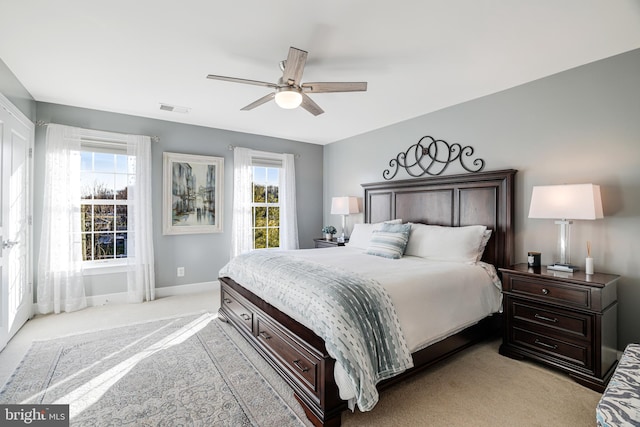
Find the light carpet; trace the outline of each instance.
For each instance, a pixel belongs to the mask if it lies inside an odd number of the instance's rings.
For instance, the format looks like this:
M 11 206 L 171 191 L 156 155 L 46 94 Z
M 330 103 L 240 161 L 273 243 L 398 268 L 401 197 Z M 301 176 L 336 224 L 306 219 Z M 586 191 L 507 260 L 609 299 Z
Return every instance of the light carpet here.
M 502 356 L 498 352 L 501 339 L 493 339 L 475 345 L 409 379 L 382 392 L 378 404 L 369 413 L 343 413 L 343 427 L 366 426 L 458 426 L 489 427 L 596 427 L 595 408 L 602 394 L 577 384 L 565 374 L 527 360 L 516 360 Z
M 110 425 L 155 426 L 302 426 L 309 424 L 286 386 L 268 366 L 262 366 L 262 373 L 245 354 L 255 357 L 242 337 L 212 314 L 205 313 L 192 316 L 185 316 L 34 343 L 17 369 L 0 392 L 0 403 L 70 404 L 71 426 Z M 264 364 L 263 359 L 253 359 Z
M 237 426 L 291 426 L 310 425 L 288 386 L 238 332 L 209 313 L 136 324 L 131 326 L 48 341 L 36 342 L 0 393 L 0 403 L 40 402 L 47 403 L 71 403 L 72 425 Z M 498 354 L 499 339 L 478 344 L 381 393 L 380 400 L 371 412 L 343 412 L 342 426 L 595 426 L 595 408 L 601 395 L 574 382 L 565 375 L 534 363 L 509 359 Z

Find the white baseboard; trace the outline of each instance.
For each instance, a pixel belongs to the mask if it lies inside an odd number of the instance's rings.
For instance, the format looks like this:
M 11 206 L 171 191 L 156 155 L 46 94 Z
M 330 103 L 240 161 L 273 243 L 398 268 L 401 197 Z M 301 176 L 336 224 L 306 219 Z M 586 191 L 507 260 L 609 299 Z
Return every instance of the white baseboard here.
M 156 288 L 156 298 L 162 298 L 172 296 L 183 295 L 211 291 L 215 291 L 220 289 L 219 281 L 214 281 L 197 283 Z M 110 304 L 124 304 L 128 303 L 128 297 L 127 292 L 121 292 L 119 293 L 104 294 L 85 297 L 87 300 L 87 307 L 100 306 Z M 33 303 L 32 308 L 32 315 L 38 313 L 37 303 Z
M 110 304 L 123 304 L 128 302 L 127 295 L 127 292 L 106 294 L 91 296 L 86 297 L 88 307 L 99 306 Z
M 218 280 L 210 282 L 205 282 L 156 288 L 155 294 L 156 298 L 162 298 L 171 296 L 182 295 L 204 292 L 219 289 L 220 287 Z M 128 299 L 126 291 L 119 293 L 115 293 L 91 296 L 87 297 L 87 306 L 99 306 L 109 304 L 124 304 L 128 303 Z
M 158 288 L 156 288 L 156 297 L 160 298 L 163 297 L 171 296 L 188 294 L 204 292 L 213 290 L 220 289 L 220 285 L 217 280 L 210 282 L 205 282 L 190 284 L 180 285 Z

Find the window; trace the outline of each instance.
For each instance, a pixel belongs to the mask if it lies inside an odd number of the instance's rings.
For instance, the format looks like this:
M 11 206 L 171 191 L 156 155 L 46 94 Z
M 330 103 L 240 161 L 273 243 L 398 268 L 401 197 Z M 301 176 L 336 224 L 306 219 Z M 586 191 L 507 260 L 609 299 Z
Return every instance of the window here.
M 231 245 L 231 256 L 234 257 L 255 249 L 276 248 L 290 250 L 299 248 L 298 239 L 295 194 L 295 174 L 294 155 L 257 151 L 242 147 L 234 147 L 234 188 Z
M 253 242 L 253 249 L 274 248 L 280 247 L 280 209 L 279 190 L 280 168 L 275 167 L 253 166 L 252 199 L 252 220 Z
M 47 125 L 45 143 L 44 190 L 37 289 L 38 312 L 43 313 L 78 310 L 87 306 L 84 275 L 124 273 L 128 299 L 131 303 L 155 300 L 155 283 L 151 194 L 151 140 L 149 136 L 118 133 L 79 128 L 51 123 Z M 64 292 L 60 292 L 60 277 L 64 278 Z M 121 277 L 113 276 L 120 283 Z
M 127 188 L 135 182 L 135 156 L 127 156 L 125 152 L 119 152 L 112 150 L 100 150 L 90 146 L 83 146 L 81 153 L 81 169 L 80 173 L 81 191 L 81 233 L 83 261 L 98 262 L 102 263 L 127 257 L 127 219 L 129 204 Z

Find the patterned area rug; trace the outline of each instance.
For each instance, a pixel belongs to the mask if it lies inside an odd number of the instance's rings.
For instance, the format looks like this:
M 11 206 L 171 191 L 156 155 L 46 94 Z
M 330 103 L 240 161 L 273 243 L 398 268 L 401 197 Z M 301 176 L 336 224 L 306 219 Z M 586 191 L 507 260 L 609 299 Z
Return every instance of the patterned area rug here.
M 136 426 L 301 426 L 309 424 L 300 406 L 293 397 L 291 390 L 237 332 L 210 313 L 157 321 L 34 343 L 15 372 L 0 392 L 0 403 L 70 404 L 71 426 L 129 425 Z

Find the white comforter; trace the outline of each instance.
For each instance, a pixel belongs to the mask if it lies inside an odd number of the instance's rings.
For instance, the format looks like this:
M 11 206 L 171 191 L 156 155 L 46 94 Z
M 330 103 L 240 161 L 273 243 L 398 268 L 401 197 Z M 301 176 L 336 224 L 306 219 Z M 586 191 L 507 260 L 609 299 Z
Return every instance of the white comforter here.
M 345 246 L 336 248 L 327 248 L 291 251 L 290 254 L 357 273 L 378 281 L 388 292 L 395 307 L 402 331 L 410 351 L 414 352 L 457 332 L 500 310 L 502 298 L 500 290 L 501 286 L 493 266 L 483 263 L 473 265 L 455 262 L 429 261 L 419 257 L 405 256 L 400 259 L 390 259 L 364 254 L 362 249 Z M 336 364 L 335 375 L 342 399 L 349 400 L 353 398 L 354 393 L 340 366 Z

